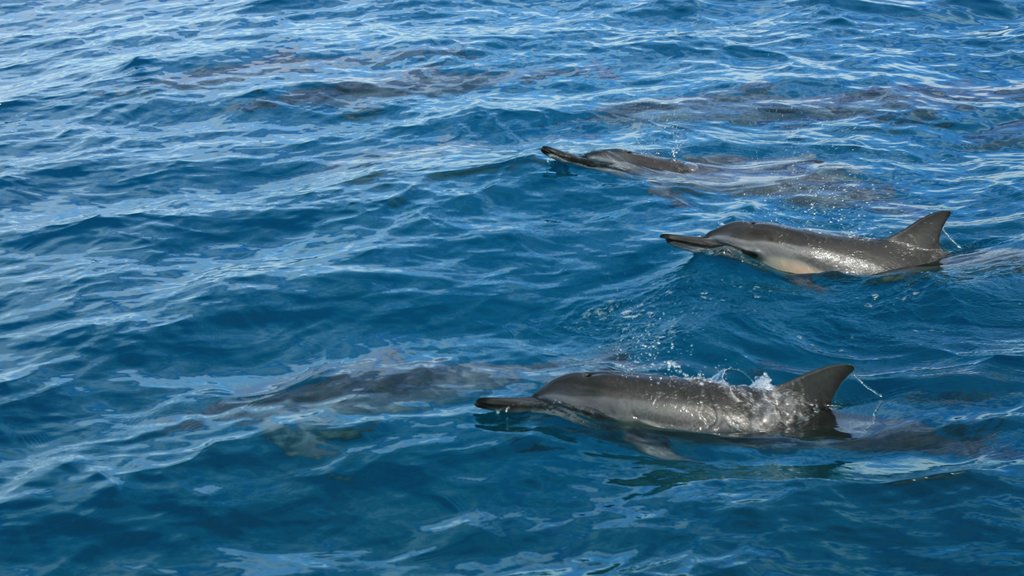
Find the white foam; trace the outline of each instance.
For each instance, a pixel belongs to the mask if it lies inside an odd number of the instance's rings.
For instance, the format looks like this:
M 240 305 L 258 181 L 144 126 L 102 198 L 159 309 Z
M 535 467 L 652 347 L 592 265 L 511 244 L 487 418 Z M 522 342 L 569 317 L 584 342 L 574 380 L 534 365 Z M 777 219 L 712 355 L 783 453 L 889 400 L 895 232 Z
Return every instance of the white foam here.
M 774 389 L 771 377 L 766 373 L 762 373 L 753 379 L 750 385 L 752 388 L 764 390 L 770 390 Z

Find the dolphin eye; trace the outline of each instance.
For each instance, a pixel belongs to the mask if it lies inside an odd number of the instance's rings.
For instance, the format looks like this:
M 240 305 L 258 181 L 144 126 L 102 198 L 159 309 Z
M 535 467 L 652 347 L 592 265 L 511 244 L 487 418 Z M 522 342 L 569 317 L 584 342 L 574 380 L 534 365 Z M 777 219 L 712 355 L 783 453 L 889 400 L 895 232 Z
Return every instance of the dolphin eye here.
M 587 378 L 589 378 L 593 376 L 593 373 L 588 373 L 590 372 L 584 374 L 586 375 L 583 375 Z

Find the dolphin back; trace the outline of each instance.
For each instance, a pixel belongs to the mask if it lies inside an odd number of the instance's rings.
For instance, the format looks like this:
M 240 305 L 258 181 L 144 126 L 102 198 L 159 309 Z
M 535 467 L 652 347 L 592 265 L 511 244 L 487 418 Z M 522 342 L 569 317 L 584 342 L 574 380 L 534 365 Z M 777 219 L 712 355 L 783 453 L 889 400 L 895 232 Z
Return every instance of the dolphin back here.
M 651 173 L 666 173 L 687 174 L 698 170 L 695 165 L 669 158 L 635 153 L 628 150 L 615 148 L 594 150 L 581 155 L 574 154 L 547 146 L 543 146 L 540 151 L 550 158 L 575 165 L 611 172 L 638 175 L 643 175 Z
M 781 385 L 776 389 L 780 392 L 793 394 L 803 399 L 807 403 L 822 408 L 827 408 L 832 402 L 835 394 L 841 384 L 853 370 L 853 365 L 839 364 L 825 367 L 806 373 Z
M 939 240 L 943 227 L 950 215 L 951 211 L 938 211 L 920 219 L 901 231 L 893 235 L 888 239 L 919 248 L 930 250 L 941 250 Z

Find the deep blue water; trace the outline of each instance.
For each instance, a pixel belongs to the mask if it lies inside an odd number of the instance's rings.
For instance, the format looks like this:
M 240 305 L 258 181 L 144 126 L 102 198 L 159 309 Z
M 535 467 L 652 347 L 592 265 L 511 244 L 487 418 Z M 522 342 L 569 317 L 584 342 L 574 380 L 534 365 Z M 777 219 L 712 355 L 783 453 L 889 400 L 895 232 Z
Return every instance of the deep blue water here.
M 359 2 L 246 0 L 233 2 L 38 2 L 0 3 L 0 570 L 4 574 L 807 574 L 1022 574 L 1024 568 L 1024 7 L 1010 1 L 512 2 Z M 839 392 L 835 413 L 851 440 L 667 438 L 683 461 L 660 460 L 639 452 L 613 428 L 593 428 L 544 416 L 502 416 L 473 408 L 477 396 L 528 394 L 562 372 L 602 369 L 716 377 L 743 386 L 766 372 L 774 383 L 837 361 L 857 366 Z M 940 268 L 880 278 L 818 277 L 809 284 L 729 259 L 674 251 L 657 236 L 662 232 L 701 233 L 732 220 L 749 219 L 864 236 L 885 236 L 940 208 L 953 210 L 942 245 L 953 253 Z M 552 163 L 537 151 L 544 144 L 578 152 L 611 147 L 723 164 L 714 176 L 666 181 L 620 176 Z

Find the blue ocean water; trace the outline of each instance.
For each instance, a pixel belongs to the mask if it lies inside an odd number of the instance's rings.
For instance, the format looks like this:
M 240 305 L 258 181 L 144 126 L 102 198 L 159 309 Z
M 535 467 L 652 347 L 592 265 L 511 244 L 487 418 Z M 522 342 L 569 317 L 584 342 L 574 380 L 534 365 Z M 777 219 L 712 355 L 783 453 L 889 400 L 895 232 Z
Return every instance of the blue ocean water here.
M 1024 563 L 1024 7 L 1009 1 L 506 2 L 265 0 L 208 3 L 173 1 L 0 3 L 0 555 L 3 574 L 808 574 L 1021 574 Z M 738 385 L 788 378 L 837 361 L 857 366 L 837 395 L 836 415 L 850 440 L 667 438 L 680 461 L 642 454 L 615 430 L 545 417 L 489 414 L 472 406 L 477 396 L 529 394 L 559 373 L 598 369 L 713 377 Z M 953 253 L 939 269 L 875 278 L 825 276 L 803 283 L 733 260 L 672 250 L 661 232 L 700 233 L 741 218 L 877 238 L 940 208 L 953 210 L 942 245 Z M 670 179 L 626 177 L 552 163 L 538 152 L 542 144 L 578 152 L 611 147 L 722 165 L 712 176 Z

